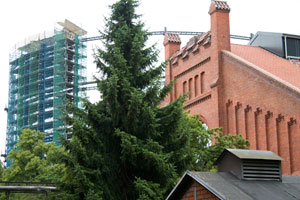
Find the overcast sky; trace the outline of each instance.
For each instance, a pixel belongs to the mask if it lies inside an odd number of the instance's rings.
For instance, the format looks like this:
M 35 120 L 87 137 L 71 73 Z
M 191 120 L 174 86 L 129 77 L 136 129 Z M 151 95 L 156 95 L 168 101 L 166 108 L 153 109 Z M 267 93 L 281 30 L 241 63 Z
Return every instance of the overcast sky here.
M 7 114 L 4 110 L 5 105 L 7 105 L 9 64 L 9 53 L 15 44 L 32 35 L 49 30 L 53 30 L 56 22 L 68 19 L 88 31 L 88 36 L 94 36 L 98 35 L 98 30 L 103 30 L 104 24 L 104 16 L 108 16 L 109 12 L 108 5 L 112 4 L 116 0 L 87 0 L 83 1 L 75 0 L 11 0 L 0 2 L 0 66 L 2 67 L 0 75 L 0 89 L 1 93 L 0 104 L 0 153 L 5 151 L 5 146 Z M 258 31 L 280 32 L 300 35 L 299 16 L 300 0 L 227 0 L 228 3 L 231 8 L 230 17 L 230 22 L 231 34 L 247 36 Z M 141 0 L 138 13 L 143 15 L 142 19 L 145 23 L 147 29 L 151 31 L 162 31 L 166 26 L 168 30 L 181 31 L 197 31 L 202 32 L 210 30 L 210 17 L 208 13 L 209 7 L 211 0 Z M 101 42 L 88 42 L 88 75 L 90 76 L 96 71 L 91 54 L 91 49 Z M 162 36 L 152 36 L 150 43 L 157 43 L 157 48 L 163 53 Z M 240 41 L 231 41 L 235 43 Z

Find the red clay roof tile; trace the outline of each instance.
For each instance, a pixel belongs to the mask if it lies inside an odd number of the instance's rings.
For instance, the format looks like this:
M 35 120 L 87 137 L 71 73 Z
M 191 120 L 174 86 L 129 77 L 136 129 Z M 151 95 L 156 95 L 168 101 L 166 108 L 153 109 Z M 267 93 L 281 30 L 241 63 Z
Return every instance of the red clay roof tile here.
M 205 46 L 209 44 L 210 44 L 211 40 L 211 36 L 209 36 L 209 38 L 208 36 L 203 44 Z
M 269 72 L 281 79 L 291 84 L 300 89 L 300 67 L 296 65 L 296 64 L 285 59 L 275 55 L 259 47 L 253 46 L 243 45 L 231 44 L 231 52 L 240 57 Z
M 223 10 L 230 11 L 230 8 L 228 4 L 226 3 L 228 2 L 222 1 L 212 1 L 212 4 L 213 2 L 217 10 Z
M 178 34 L 170 33 L 166 32 L 165 35 L 165 41 L 166 39 L 168 43 L 169 42 L 181 43 L 181 40 Z
M 199 44 L 197 44 L 192 51 L 193 53 L 197 53 L 195 52 L 199 51 Z
M 210 36 L 210 32 L 206 32 L 201 34 L 197 37 L 199 38 L 197 42 L 199 45 L 209 34 Z

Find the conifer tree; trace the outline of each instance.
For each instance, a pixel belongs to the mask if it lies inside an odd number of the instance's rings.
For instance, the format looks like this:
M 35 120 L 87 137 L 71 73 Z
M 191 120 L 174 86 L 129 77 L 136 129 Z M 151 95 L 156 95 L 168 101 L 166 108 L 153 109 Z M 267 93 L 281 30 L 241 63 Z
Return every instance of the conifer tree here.
M 103 44 L 104 48 L 97 51 L 96 62 L 98 68 L 103 76 L 98 81 L 98 88 L 101 94 L 101 100 L 93 105 L 86 99 L 83 111 L 70 106 L 69 110 L 73 115 L 66 120 L 72 125 L 72 140 L 63 142 L 69 153 L 66 163 L 67 167 L 64 189 L 76 195 L 77 199 L 152 199 L 162 199 L 170 190 L 183 172 L 191 163 L 192 154 L 187 148 L 188 137 L 186 133 L 187 129 L 185 122 L 187 116 L 183 111 L 183 97 L 164 107 L 160 107 L 160 103 L 170 90 L 171 86 L 161 87 L 161 82 L 165 64 L 157 65 L 158 52 L 154 46 L 146 46 L 149 35 L 135 10 L 139 2 L 135 0 L 120 0 L 111 6 L 111 16 L 105 19 L 107 28 L 102 32 Z
M 160 107 L 160 103 L 171 90 L 171 85 L 161 86 L 165 64 L 157 65 L 158 52 L 154 46 L 147 47 L 146 43 L 150 35 L 144 28 L 144 24 L 140 21 L 140 17 L 135 11 L 138 5 L 138 0 L 120 0 L 111 6 L 111 16 L 105 19 L 107 28 L 101 33 L 103 40 L 103 48 L 97 50 L 95 61 L 102 76 L 98 81 L 98 88 L 101 94 L 101 100 L 93 104 L 85 99 L 83 111 L 71 105 L 68 108 L 67 122 L 71 125 L 72 137 L 71 141 L 65 140 L 63 143 L 68 153 L 65 161 L 66 167 L 63 188 L 66 199 L 91 200 L 97 199 L 112 200 L 153 200 L 164 199 L 184 172 L 188 169 L 200 169 L 209 167 L 205 159 L 204 167 L 196 167 L 200 158 L 204 158 L 209 148 L 208 144 L 213 131 L 206 131 L 196 117 L 190 118 L 184 111 L 183 103 L 185 97 L 181 97 L 164 107 Z

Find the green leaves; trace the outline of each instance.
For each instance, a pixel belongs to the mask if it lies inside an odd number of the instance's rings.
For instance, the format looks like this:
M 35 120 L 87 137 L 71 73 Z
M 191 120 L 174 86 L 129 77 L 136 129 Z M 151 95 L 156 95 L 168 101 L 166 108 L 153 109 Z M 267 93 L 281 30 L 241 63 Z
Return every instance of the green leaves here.
M 64 166 L 61 162 L 61 157 L 63 156 L 63 152 L 62 147 L 57 147 L 54 143 L 47 144 L 43 142 L 45 134 L 38 131 L 27 129 L 21 131 L 20 138 L 14 149 L 9 153 L 8 159 L 12 161 L 13 164 L 5 170 L 3 179 L 6 181 L 15 181 L 38 182 L 42 181 L 51 182 L 55 183 L 60 181 L 60 176 L 61 178 Z
M 61 146 L 57 146 L 53 143 L 47 143 L 49 144 L 43 142 L 45 134 L 35 130 L 25 129 L 21 131 L 21 135 L 14 149 L 9 153 L 8 158 L 12 163 L 10 167 L 4 170 L 2 178 L 3 181 L 18 182 L 37 182 L 56 183 L 60 183 L 64 174 L 65 166 L 62 161 L 66 153 Z M 11 197 L 13 199 L 20 199 L 24 200 L 29 199 L 46 199 L 46 195 L 40 195 L 36 194 L 32 195 L 26 194 L 12 194 Z M 48 199 L 53 199 L 55 195 L 50 194 Z M 56 195 L 55 199 L 61 199 Z
M 198 119 L 198 116 L 189 117 L 189 121 L 191 129 L 190 128 L 191 138 L 191 150 L 193 153 L 194 162 L 196 165 L 191 166 L 190 170 L 207 171 L 215 171 L 214 163 L 221 154 L 225 148 L 230 148 L 245 149 L 249 148 L 250 142 L 244 139 L 243 139 L 241 135 L 230 135 L 232 134 L 224 135 L 222 132 L 221 128 L 210 129 L 206 129 Z

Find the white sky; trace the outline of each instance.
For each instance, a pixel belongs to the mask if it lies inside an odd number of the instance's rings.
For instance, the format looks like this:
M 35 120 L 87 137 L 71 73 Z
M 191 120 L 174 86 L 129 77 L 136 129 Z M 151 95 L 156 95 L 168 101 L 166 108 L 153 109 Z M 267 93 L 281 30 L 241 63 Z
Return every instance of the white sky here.
M 88 36 L 98 36 L 98 30 L 103 30 L 104 24 L 104 16 L 108 16 L 109 11 L 108 6 L 116 0 L 87 0 L 83 1 L 75 0 L 3 0 L 0 4 L 0 65 L 2 68 L 0 75 L 0 89 L 1 93 L 0 104 L 0 152 L 4 153 L 5 149 L 6 127 L 7 115 L 4 108 L 8 101 L 9 52 L 15 44 L 34 34 L 49 30 L 53 30 L 56 22 L 68 19 L 88 31 Z M 300 0 L 226 0 L 231 7 L 230 20 L 231 34 L 247 36 L 258 31 L 281 32 L 300 35 L 299 16 L 300 18 Z M 138 13 L 143 15 L 142 19 L 149 31 L 162 31 L 166 26 L 168 30 L 185 31 L 197 31 L 202 32 L 210 30 L 210 17 L 208 11 L 211 0 L 141 0 Z M 90 76 L 96 71 L 91 54 L 91 49 L 100 42 L 88 42 L 88 75 Z M 163 56 L 163 46 L 162 44 L 163 36 L 153 36 L 149 42 L 156 43 Z

